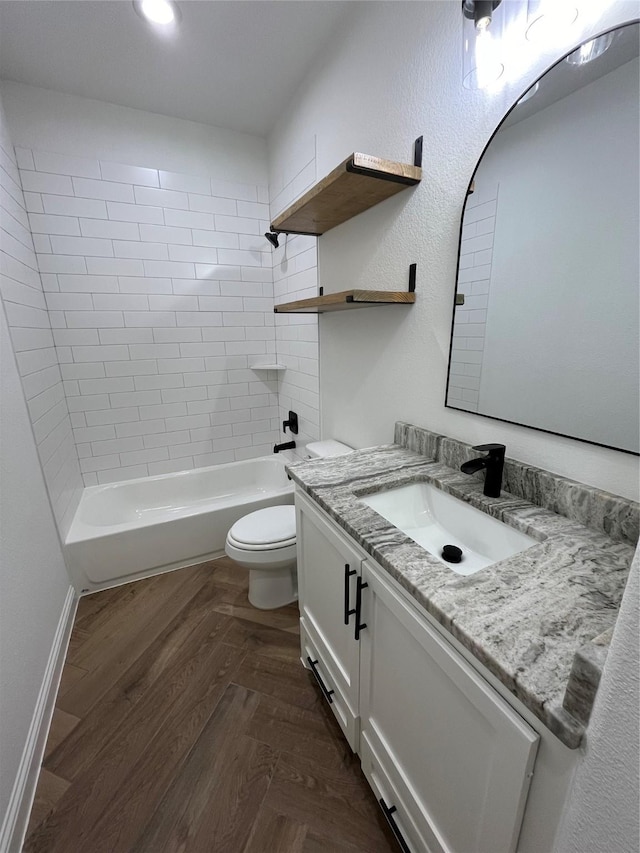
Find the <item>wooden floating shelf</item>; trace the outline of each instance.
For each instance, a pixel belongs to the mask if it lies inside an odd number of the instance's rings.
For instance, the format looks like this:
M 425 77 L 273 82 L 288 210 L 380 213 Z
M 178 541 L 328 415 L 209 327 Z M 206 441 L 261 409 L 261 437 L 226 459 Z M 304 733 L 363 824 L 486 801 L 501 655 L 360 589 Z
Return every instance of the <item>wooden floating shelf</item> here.
M 350 290 L 281 304 L 274 306 L 274 313 L 321 313 L 394 304 L 414 304 L 416 296 L 415 292 L 397 291 Z
M 360 153 L 354 153 L 271 222 L 271 230 L 277 232 L 304 234 L 318 236 L 405 189 L 420 182 L 423 173 L 420 166 L 395 162 Z M 421 162 L 422 137 L 416 143 L 416 162 Z

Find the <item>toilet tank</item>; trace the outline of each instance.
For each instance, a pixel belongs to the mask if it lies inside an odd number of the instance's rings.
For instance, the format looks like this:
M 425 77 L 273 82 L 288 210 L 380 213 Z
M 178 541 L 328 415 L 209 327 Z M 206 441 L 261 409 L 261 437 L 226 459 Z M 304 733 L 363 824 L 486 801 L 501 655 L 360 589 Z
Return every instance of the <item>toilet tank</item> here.
M 322 458 L 343 455 L 352 452 L 354 449 L 338 441 L 331 439 L 308 443 L 306 449 L 309 458 Z

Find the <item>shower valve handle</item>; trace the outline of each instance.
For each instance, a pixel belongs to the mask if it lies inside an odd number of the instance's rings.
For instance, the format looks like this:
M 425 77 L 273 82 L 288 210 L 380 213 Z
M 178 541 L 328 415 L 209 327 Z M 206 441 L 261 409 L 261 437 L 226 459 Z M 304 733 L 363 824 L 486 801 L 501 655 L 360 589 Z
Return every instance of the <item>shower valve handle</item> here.
M 283 422 L 283 432 L 286 432 L 286 429 L 289 428 L 291 432 L 296 435 L 298 434 L 298 417 L 296 412 L 290 410 L 288 414 L 288 419 Z

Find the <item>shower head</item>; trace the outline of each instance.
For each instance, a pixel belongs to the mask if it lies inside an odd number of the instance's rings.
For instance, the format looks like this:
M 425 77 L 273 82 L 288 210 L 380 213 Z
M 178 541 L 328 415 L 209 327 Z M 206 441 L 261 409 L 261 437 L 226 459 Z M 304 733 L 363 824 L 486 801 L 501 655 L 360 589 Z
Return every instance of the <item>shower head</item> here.
M 277 232 L 273 231 L 274 232 L 266 232 L 264 236 L 274 248 L 279 248 L 279 238 Z

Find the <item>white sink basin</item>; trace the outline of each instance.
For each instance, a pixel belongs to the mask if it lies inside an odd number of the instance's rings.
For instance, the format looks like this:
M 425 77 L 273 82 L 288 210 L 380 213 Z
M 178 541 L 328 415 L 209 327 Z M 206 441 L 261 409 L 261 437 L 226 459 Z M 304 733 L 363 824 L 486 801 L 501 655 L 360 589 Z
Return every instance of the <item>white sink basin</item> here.
M 370 507 L 420 545 L 454 572 L 461 575 L 470 575 L 486 567 L 519 553 L 536 544 L 536 540 L 433 486 L 427 483 L 415 483 L 360 498 L 361 502 Z M 441 556 L 444 545 L 455 545 L 463 551 L 461 562 L 453 563 L 444 560 Z

